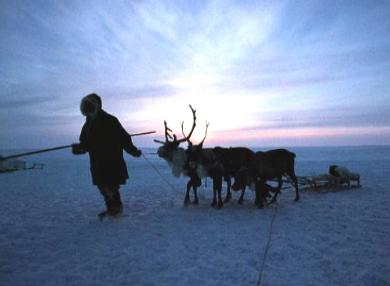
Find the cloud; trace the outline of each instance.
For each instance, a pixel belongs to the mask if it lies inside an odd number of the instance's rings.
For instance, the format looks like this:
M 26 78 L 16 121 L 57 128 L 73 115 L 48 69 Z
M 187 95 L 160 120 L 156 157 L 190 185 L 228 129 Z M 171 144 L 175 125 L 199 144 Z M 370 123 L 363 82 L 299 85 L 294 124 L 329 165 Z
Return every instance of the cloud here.
M 2 65 L 0 72 L 0 108 L 1 132 L 11 137 L 16 134 L 14 126 L 26 123 L 25 136 L 31 139 L 37 134 L 46 134 L 54 141 L 61 137 L 55 130 L 55 126 L 68 134 L 77 134 L 82 119 L 79 115 L 78 105 L 81 97 L 90 92 L 96 92 L 102 95 L 105 107 L 131 126 L 138 124 L 143 128 L 156 129 L 164 118 L 179 122 L 185 117 L 188 103 L 196 104 L 201 115 L 212 120 L 211 133 L 233 128 L 240 130 L 255 128 L 331 128 L 388 126 L 389 122 L 385 119 L 390 107 L 388 99 L 390 88 L 387 75 L 390 70 L 390 49 L 388 11 L 390 7 L 386 1 L 353 3 L 320 1 L 215 1 L 99 1 L 72 1 L 60 2 L 30 1 L 2 1 L 0 5 L 0 61 Z M 21 144 L 27 140 L 15 139 Z

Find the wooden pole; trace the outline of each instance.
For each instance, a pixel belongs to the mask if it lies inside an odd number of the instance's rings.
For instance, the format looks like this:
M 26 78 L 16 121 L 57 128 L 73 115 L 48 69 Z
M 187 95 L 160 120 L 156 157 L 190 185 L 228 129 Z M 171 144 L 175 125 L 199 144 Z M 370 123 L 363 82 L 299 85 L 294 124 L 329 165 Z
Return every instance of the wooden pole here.
M 65 146 L 60 146 L 51 148 L 43 149 L 35 151 L 28 152 L 16 154 L 4 157 L 1 157 L 0 155 L 0 161 L 4 161 L 10 159 L 26 156 L 37 154 L 41 153 L 54 151 L 63 149 L 70 148 L 73 146 L 71 145 L 63 145 Z M 132 134 L 130 134 L 131 137 L 136 136 L 146 135 L 156 133 L 156 131 L 147 131 L 149 132 L 144 132 Z
M 156 131 L 147 131 L 149 132 L 144 132 L 140 133 L 130 134 L 131 137 L 145 135 L 156 133 Z
M 45 149 L 29 152 L 21 153 L 8 156 L 4 157 L 1 157 L 1 160 L 6 160 L 20 157 L 27 156 L 40 153 L 48 152 L 62 149 L 69 148 L 73 145 L 64 145 L 66 146 L 62 146 L 51 148 Z

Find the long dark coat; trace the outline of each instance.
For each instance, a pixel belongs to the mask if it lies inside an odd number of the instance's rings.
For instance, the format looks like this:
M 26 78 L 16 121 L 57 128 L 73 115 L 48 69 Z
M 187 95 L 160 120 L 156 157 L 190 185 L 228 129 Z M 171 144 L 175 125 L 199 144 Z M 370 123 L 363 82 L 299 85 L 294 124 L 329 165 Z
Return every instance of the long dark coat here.
M 113 186 L 123 184 L 125 184 L 128 178 L 128 174 L 126 164 L 123 158 L 123 150 L 134 156 L 139 152 L 133 144 L 130 136 L 121 125 L 117 118 L 101 110 L 94 119 L 87 118 L 80 135 L 80 147 L 89 153 L 90 161 L 90 166 L 93 184 L 100 186 Z

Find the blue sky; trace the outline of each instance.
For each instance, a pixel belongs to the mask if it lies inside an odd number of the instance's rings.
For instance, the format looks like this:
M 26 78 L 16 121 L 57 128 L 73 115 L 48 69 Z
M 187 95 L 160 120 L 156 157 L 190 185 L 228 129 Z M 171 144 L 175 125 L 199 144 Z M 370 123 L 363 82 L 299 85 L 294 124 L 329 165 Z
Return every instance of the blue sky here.
M 197 109 L 198 125 L 193 138 L 195 142 L 203 136 L 205 120 L 211 122 L 206 143 L 210 145 L 285 146 L 390 144 L 390 1 L 141 1 L 0 1 L 0 133 L 0 148 L 41 147 L 67 144 L 76 141 L 84 120 L 79 111 L 80 98 L 92 91 L 102 96 L 104 109 L 117 116 L 129 132 L 156 130 L 159 135 L 133 139 L 139 146 L 154 146 L 153 138 L 162 138 L 164 118 L 176 133 L 180 134 L 180 124 L 184 119 L 189 130 L 191 121 L 190 103 Z

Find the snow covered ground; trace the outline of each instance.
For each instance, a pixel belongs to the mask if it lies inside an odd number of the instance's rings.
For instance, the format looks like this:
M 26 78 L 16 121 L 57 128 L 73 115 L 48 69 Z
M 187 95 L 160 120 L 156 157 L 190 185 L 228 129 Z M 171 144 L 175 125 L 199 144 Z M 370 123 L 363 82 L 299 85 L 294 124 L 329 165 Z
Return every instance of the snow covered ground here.
M 128 167 L 131 178 L 128 184 L 122 188 L 122 196 L 125 206 L 125 216 L 100 222 L 95 215 L 104 208 L 102 198 L 91 184 L 87 157 L 72 157 L 67 151 L 26 158 L 30 162 L 46 163 L 43 170 L 22 171 L 0 175 L 0 285 L 212 285 L 256 285 L 258 280 L 272 217 L 276 215 L 273 225 L 272 237 L 264 269 L 261 285 L 356 285 L 383 286 L 390 285 L 390 147 L 292 148 L 297 154 L 296 171 L 298 175 L 325 174 L 329 164 L 341 164 L 361 174 L 363 188 L 325 193 L 301 192 L 301 201 L 294 202 L 294 191 L 285 190 L 279 198 L 278 205 L 258 210 L 253 204 L 254 194 L 248 191 L 243 205 L 237 205 L 238 194 L 234 193 L 234 200 L 219 211 L 210 207 L 212 193 L 209 186 L 200 192 L 200 205 L 184 207 L 183 203 L 186 180 L 173 178 L 165 162 L 153 156 L 147 156 L 174 188 L 170 187 L 143 158 L 137 159 L 128 158 Z

